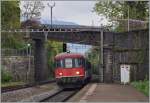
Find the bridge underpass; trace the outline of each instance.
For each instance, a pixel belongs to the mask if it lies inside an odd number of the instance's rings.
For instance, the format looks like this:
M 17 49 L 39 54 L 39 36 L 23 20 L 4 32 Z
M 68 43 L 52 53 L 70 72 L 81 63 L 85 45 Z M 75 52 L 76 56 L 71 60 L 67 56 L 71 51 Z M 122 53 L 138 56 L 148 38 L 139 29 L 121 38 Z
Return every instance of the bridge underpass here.
M 90 31 L 86 30 L 76 31 L 68 31 L 67 29 L 64 31 L 56 31 L 50 32 L 46 31 L 40 32 L 31 32 L 30 34 L 30 38 L 32 38 L 35 42 L 35 52 L 34 50 L 35 58 L 35 64 L 38 64 L 36 65 L 35 66 L 35 81 L 40 81 L 46 79 L 48 76 L 47 72 L 44 71 L 48 71 L 47 62 L 46 56 L 47 58 L 45 51 L 46 53 L 46 50 L 44 46 L 45 40 L 52 40 L 60 42 L 71 43 L 83 44 L 88 45 L 99 46 L 100 48 L 100 40 L 101 32 L 100 30 Z M 103 81 L 103 69 L 101 65 L 99 65 L 100 73 L 101 78 L 100 79 L 102 83 Z
M 38 82 L 47 79 L 48 75 L 48 67 L 47 62 L 46 49 L 44 44 L 46 39 L 62 42 L 71 43 L 86 44 L 88 45 L 99 46 L 99 48 L 102 43 L 103 47 L 101 52 L 102 52 L 104 58 L 101 64 L 103 63 L 103 67 L 102 65 L 98 68 L 102 71 L 100 72 L 101 78 L 101 82 L 112 82 L 116 80 L 120 81 L 120 64 L 132 64 L 130 65 L 136 64 L 139 68 L 141 67 L 148 64 L 146 59 L 144 59 L 145 63 L 143 64 L 135 60 L 130 60 L 132 57 L 132 53 L 135 52 L 140 52 L 144 50 L 146 51 L 148 50 L 148 43 L 147 45 L 148 39 L 148 30 L 138 30 L 121 33 L 116 33 L 103 30 L 105 29 L 95 28 L 89 28 L 85 27 L 87 28 L 75 28 L 71 29 L 66 28 L 60 29 L 62 28 L 57 28 L 52 30 L 48 29 L 39 30 L 19 31 L 19 30 L 15 32 L 21 32 L 27 34 L 28 34 L 29 38 L 30 38 L 35 41 L 34 58 L 35 56 L 35 81 Z M 149 69 L 145 66 L 145 71 Z M 147 57 L 147 51 L 144 57 Z M 103 39 L 101 39 L 101 38 L 103 34 Z M 146 72 L 143 72 L 143 74 L 146 73 Z M 128 53 L 127 55 L 124 53 Z M 121 55 L 118 57 L 116 56 Z M 136 44 L 134 42 L 135 40 Z M 139 53 L 135 54 L 138 55 L 138 54 Z M 124 57 L 121 56 L 123 55 Z

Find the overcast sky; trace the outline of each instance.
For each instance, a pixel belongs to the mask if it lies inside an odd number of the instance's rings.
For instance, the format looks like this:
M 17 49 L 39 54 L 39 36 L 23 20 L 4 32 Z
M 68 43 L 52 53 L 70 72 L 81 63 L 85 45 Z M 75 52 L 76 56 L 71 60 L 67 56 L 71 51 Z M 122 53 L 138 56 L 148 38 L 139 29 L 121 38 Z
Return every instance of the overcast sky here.
M 56 6 L 53 9 L 53 20 L 57 20 L 64 21 L 73 22 L 80 25 L 88 25 L 90 26 L 94 24 L 94 26 L 99 26 L 102 22 L 105 25 L 107 21 L 105 19 L 101 22 L 100 23 L 100 19 L 101 17 L 97 15 L 95 14 L 97 13 L 92 12 L 94 6 L 96 2 L 97 1 L 55 1 Z M 78 45 L 68 44 L 68 46 L 72 53 L 73 52 L 77 52 L 82 53 L 84 54 L 90 47 L 91 46 Z M 44 12 L 43 10 L 41 18 L 47 20 L 49 19 L 50 21 L 50 9 L 47 5 L 47 3 L 51 4 L 52 6 L 54 2 L 52 1 L 51 3 L 50 1 L 48 2 L 45 1 L 43 2 L 45 6 Z M 93 20 L 93 24 L 92 22 Z
M 55 1 L 56 6 L 53 9 L 53 20 L 60 20 L 65 21 L 72 22 L 76 23 L 80 25 L 89 25 L 91 26 L 93 24 L 96 26 L 99 26 L 101 22 L 100 23 L 100 19 L 101 17 L 97 15 L 95 14 L 97 13 L 92 12 L 94 5 L 97 1 Z M 50 21 L 50 9 L 47 5 L 47 3 L 52 4 L 55 2 L 53 1 L 43 1 L 43 2 L 45 6 L 45 8 L 43 12 L 42 11 L 42 15 L 41 18 L 45 20 L 49 19 Z M 103 23 L 106 24 L 106 20 L 104 20 Z M 92 22 L 93 20 L 93 23 Z
M 64 21 L 68 22 L 72 22 L 80 25 L 95 26 L 100 26 L 101 24 L 105 25 L 107 24 L 107 20 L 105 19 L 102 20 L 104 21 L 100 21 L 102 17 L 99 16 L 95 14 L 97 13 L 92 12 L 94 6 L 97 1 L 55 1 L 55 7 L 53 9 L 53 20 Z M 50 9 L 47 4 L 48 3 L 52 5 L 53 5 L 54 1 L 43 1 L 43 2 L 45 6 L 44 10 L 41 13 L 41 19 L 46 21 L 50 21 Z M 72 47 L 71 45 L 73 44 L 70 44 L 68 45 L 72 52 L 78 52 L 83 53 L 88 50 L 90 46 L 83 46 L 79 45 L 74 45 L 72 49 L 71 47 Z M 75 48 L 75 46 L 76 46 L 80 49 Z M 86 49 L 83 49 L 84 48 Z

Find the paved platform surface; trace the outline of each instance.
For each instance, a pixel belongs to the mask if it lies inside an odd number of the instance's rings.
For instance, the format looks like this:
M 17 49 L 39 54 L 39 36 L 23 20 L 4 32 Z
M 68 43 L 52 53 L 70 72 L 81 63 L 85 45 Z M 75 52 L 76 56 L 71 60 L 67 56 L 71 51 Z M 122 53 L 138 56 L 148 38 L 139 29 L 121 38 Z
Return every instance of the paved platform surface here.
M 126 85 L 114 84 L 104 84 L 94 83 L 93 85 L 92 83 L 88 89 L 86 89 L 86 93 L 84 90 L 84 96 L 82 92 L 82 95 L 80 95 L 80 100 L 76 100 L 82 102 L 147 102 L 149 101 L 149 97 L 146 96 L 140 92 L 130 85 Z

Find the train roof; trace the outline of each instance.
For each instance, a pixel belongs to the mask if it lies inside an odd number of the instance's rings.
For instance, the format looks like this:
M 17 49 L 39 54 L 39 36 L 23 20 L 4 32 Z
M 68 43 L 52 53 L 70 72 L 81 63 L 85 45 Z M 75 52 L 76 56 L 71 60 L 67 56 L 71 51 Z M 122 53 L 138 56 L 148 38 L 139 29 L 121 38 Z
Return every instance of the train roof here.
M 61 53 L 55 56 L 55 58 L 56 60 L 66 58 L 85 58 L 83 54 L 77 53 Z

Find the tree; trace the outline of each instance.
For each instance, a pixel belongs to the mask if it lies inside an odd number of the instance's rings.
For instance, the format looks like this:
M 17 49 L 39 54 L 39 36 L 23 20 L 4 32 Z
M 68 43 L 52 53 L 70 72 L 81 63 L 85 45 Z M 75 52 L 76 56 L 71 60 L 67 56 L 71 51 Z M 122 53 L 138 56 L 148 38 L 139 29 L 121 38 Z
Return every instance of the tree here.
M 19 1 L 1 1 L 1 20 L 2 30 L 5 29 L 15 28 L 19 28 L 20 26 L 20 14 Z
M 108 1 L 100 1 L 95 4 L 94 10 L 97 14 L 106 16 L 106 17 L 111 19 L 112 18 L 116 18 L 120 19 L 123 18 L 127 18 L 128 16 L 128 8 L 129 10 L 130 18 L 135 19 L 144 20 L 148 19 L 148 12 L 149 14 L 148 7 L 148 1 L 110 1 L 106 0 Z
M 63 47 L 62 49 L 63 43 L 59 42 L 53 41 L 48 40 L 46 44 L 47 49 L 48 53 L 47 51 L 48 63 L 48 68 L 50 68 L 50 78 L 54 77 L 54 68 L 55 70 L 54 58 L 57 54 L 63 51 Z
M 40 18 L 41 14 L 41 12 L 44 8 L 44 6 L 42 2 L 40 1 L 23 1 L 21 2 L 22 6 L 21 4 L 21 9 L 22 13 L 21 14 L 25 21 L 26 20 L 34 18 Z
M 21 28 L 26 28 L 24 29 L 29 28 L 33 28 L 31 29 L 36 28 L 40 28 L 41 24 L 41 22 L 35 19 L 29 19 L 27 20 L 26 20 L 22 22 L 21 23 Z
M 108 1 L 100 1 L 95 4 L 94 10 L 98 15 L 102 15 L 109 19 L 111 21 L 118 21 L 115 23 L 119 25 L 118 26 L 116 30 L 122 31 L 122 29 L 127 30 L 123 28 L 126 27 L 127 27 L 128 15 L 129 17 L 129 21 L 132 28 L 133 30 L 135 27 L 139 27 L 141 28 L 146 27 L 142 25 L 146 25 L 147 28 L 148 16 L 149 12 L 148 5 L 148 1 L 112 1 L 106 0 Z
M 102 15 L 106 17 L 107 18 L 113 18 L 114 17 L 121 18 L 123 13 L 123 8 L 120 7 L 122 7 L 122 3 L 120 2 L 114 2 L 106 0 L 107 1 L 100 1 L 95 4 L 94 10 L 98 15 Z
M 98 47 L 94 47 L 93 45 L 93 47 L 89 49 L 86 53 L 86 56 L 89 61 L 92 65 L 92 74 L 97 75 L 99 75 L 99 54 L 100 56 L 99 52 L 99 48 Z
M 20 14 L 19 1 L 1 1 L 1 20 L 2 30 L 6 30 L 20 28 Z M 6 33 L 2 32 L 1 37 L 1 44 L 2 48 L 18 48 L 22 46 L 22 36 L 17 33 Z

